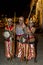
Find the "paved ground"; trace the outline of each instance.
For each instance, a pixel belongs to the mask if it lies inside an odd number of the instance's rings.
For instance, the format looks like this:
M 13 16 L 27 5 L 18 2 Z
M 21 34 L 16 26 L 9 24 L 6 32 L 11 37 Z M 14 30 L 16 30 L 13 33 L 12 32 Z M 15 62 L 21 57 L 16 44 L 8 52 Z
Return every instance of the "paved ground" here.
M 26 63 L 25 61 L 21 62 L 20 62 L 18 58 L 14 58 L 11 62 L 9 61 L 7 61 L 6 57 L 4 55 L 4 40 L 2 35 L 2 31 L 1 33 L 2 29 L 0 29 L 0 65 L 39 65 L 43 65 L 43 34 L 37 34 L 38 36 L 39 41 L 37 47 L 37 53 L 38 51 L 37 59 L 37 63 L 34 63 L 33 58 L 30 62 L 29 60 L 27 64 Z

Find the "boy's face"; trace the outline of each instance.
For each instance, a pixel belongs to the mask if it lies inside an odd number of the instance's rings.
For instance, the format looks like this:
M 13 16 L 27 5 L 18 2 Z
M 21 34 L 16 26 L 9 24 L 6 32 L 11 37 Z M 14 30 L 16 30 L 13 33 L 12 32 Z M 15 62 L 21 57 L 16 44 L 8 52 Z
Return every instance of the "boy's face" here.
M 20 17 L 19 22 L 21 25 L 24 21 L 24 19 L 22 18 L 21 19 Z

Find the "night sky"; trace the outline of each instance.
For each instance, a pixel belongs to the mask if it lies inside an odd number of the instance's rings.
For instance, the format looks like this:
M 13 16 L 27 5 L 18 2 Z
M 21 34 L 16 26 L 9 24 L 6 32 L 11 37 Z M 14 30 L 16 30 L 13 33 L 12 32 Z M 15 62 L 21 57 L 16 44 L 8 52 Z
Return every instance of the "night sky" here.
M 15 11 L 16 13 L 16 15 L 19 16 L 24 15 L 24 16 L 28 14 L 30 10 L 30 4 L 31 0 L 0 0 L 0 15 L 3 14 L 7 14 L 9 16 L 13 16 L 14 14 Z

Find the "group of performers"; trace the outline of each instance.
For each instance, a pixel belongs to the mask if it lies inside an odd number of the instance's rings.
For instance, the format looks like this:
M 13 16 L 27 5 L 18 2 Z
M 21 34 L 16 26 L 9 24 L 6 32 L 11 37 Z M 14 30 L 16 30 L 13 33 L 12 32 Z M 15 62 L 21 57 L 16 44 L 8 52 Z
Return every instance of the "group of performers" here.
M 5 56 L 9 59 L 14 58 L 15 55 L 17 57 L 20 58 L 21 61 L 26 60 L 31 60 L 32 58 L 36 59 L 36 55 L 35 46 L 35 40 L 36 42 L 35 37 L 35 29 L 36 31 L 35 25 L 32 18 L 30 18 L 29 24 L 26 25 L 24 21 L 24 17 L 20 16 L 22 17 L 19 17 L 19 19 L 16 23 L 12 23 L 12 19 L 10 17 L 8 20 L 8 24 L 5 28 L 5 30 L 3 34 L 3 35 L 5 38 Z

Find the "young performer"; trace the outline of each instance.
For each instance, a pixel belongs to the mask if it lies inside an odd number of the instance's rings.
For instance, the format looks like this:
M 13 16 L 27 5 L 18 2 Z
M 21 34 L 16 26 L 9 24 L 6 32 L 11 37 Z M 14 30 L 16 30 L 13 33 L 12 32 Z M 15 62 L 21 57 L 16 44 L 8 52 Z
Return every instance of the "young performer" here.
M 29 45 L 27 41 L 28 41 L 28 37 L 25 24 L 24 23 L 24 19 L 25 18 L 21 17 L 19 19 L 19 24 L 17 24 L 16 29 L 17 41 L 16 54 L 16 56 L 20 58 L 21 61 L 24 60 L 24 57 L 27 59 L 29 52 L 28 54 L 29 50 Z
M 28 30 L 29 38 L 29 46 L 30 44 L 29 49 L 29 54 L 28 58 L 29 60 L 33 58 L 35 58 L 35 35 L 34 37 L 35 29 L 34 24 L 32 19 L 31 17 L 29 24 L 29 32 Z
M 13 58 L 14 56 L 15 47 L 14 49 L 15 46 L 14 43 L 15 45 L 14 40 L 14 27 L 12 23 L 12 19 L 10 17 L 8 20 L 8 24 L 5 28 L 4 34 L 3 34 L 5 38 L 5 56 L 9 59 Z

